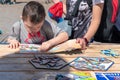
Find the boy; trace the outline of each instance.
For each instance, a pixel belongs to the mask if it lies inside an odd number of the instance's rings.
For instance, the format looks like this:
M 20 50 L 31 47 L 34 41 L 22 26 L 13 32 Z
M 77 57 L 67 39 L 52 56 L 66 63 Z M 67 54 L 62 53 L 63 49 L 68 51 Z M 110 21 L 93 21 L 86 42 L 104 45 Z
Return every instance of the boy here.
M 45 19 L 45 11 L 43 6 L 38 2 L 34 1 L 31 1 L 25 5 L 23 9 L 22 16 L 22 20 L 15 23 L 12 28 L 10 35 L 8 39 L 10 49 L 11 48 L 18 48 L 20 45 L 20 43 L 31 44 L 41 44 L 40 50 L 42 51 L 46 51 L 50 49 L 50 48 L 67 40 L 68 40 L 68 34 L 64 31 L 52 24 L 51 24 L 46 20 Z

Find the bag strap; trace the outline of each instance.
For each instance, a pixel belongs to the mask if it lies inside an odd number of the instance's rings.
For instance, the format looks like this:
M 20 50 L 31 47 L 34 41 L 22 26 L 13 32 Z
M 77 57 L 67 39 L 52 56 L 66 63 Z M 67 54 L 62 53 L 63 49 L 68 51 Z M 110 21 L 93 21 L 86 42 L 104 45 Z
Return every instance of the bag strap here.
M 111 21 L 112 22 L 114 23 L 115 22 L 118 11 L 118 10 L 119 6 L 118 8 L 119 4 L 118 6 L 119 1 L 118 3 L 119 0 L 112 0 L 112 6 L 113 8 Z
M 21 41 L 20 37 L 21 33 L 21 29 L 22 23 L 21 25 L 21 20 L 19 20 L 19 35 L 20 33 L 19 37 L 20 43 Z
M 117 17 L 120 12 L 120 0 L 118 0 L 118 10 L 116 16 Z
M 49 23 L 46 19 L 42 28 L 43 32 L 45 33 L 48 40 L 53 38 L 54 36 L 54 32 L 53 34 L 52 28 L 50 22 Z
M 118 31 L 120 32 L 120 1 L 118 1 L 118 10 L 117 10 L 114 22 L 114 24 Z M 113 18 L 113 15 L 112 16 Z M 112 20 L 112 19 L 111 18 L 111 20 Z

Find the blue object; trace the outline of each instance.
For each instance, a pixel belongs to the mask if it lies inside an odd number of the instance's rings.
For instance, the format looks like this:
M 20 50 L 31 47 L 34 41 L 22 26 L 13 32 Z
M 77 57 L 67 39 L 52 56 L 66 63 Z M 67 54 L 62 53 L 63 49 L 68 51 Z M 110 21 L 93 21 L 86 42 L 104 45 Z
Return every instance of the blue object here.
M 120 73 L 95 73 L 97 80 L 120 80 Z
M 68 20 L 64 20 L 56 25 L 58 26 L 58 27 L 64 30 L 68 33 L 69 36 L 71 36 L 72 30 L 72 26 L 68 25 Z
M 120 55 L 113 50 L 109 49 L 107 50 L 101 50 L 101 53 L 106 55 L 109 56 L 115 57 L 120 56 Z
M 48 14 L 50 18 L 54 20 L 58 23 L 62 22 L 64 19 L 59 17 L 53 17 L 53 16 L 48 10 Z
M 61 18 L 55 18 L 56 22 L 59 23 L 63 21 L 65 19 Z
M 120 11 L 118 11 L 118 14 L 116 20 L 115 25 L 119 32 L 120 30 Z

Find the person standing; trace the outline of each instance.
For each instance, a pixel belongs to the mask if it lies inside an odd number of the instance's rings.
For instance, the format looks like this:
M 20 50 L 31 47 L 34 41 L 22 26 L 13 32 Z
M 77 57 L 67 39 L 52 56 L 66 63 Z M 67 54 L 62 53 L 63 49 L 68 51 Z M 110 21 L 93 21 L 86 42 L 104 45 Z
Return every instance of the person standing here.
M 64 4 L 63 8 L 64 6 L 63 10 L 66 15 L 65 20 L 68 20 L 68 24 L 71 26 L 72 26 L 70 39 L 76 39 L 76 42 L 80 44 L 82 48 L 82 49 L 86 49 L 86 47 L 91 40 L 95 34 L 99 26 L 101 19 L 103 9 L 104 5 L 104 0 L 80 0 L 80 2 L 78 3 L 79 0 L 66 0 L 66 5 Z M 55 3 L 56 3 L 60 0 L 53 0 L 54 2 Z M 74 12 L 76 11 L 77 13 Z M 77 4 L 77 8 L 76 6 Z M 73 15 L 74 13 L 74 17 Z

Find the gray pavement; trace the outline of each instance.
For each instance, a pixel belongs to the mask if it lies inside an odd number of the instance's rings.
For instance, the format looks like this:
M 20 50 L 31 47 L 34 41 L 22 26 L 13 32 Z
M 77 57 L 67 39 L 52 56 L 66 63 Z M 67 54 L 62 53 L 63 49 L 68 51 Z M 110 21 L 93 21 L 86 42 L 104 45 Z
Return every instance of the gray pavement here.
M 0 4 L 0 31 L 1 29 L 3 33 L 1 34 L 0 35 L 0 42 L 5 42 L 6 39 L 9 33 L 10 29 L 14 22 L 18 21 L 19 20 L 20 20 L 21 13 L 24 5 L 28 2 L 32 0 L 15 0 L 18 2 L 15 4 L 11 4 L 13 5 L 6 4 L 4 5 Z M 47 12 L 50 5 L 51 6 L 53 3 L 46 4 L 45 1 L 46 0 L 35 0 L 33 1 L 38 1 L 42 3 L 45 8 L 46 12 L 47 18 L 52 21 L 48 16 Z

